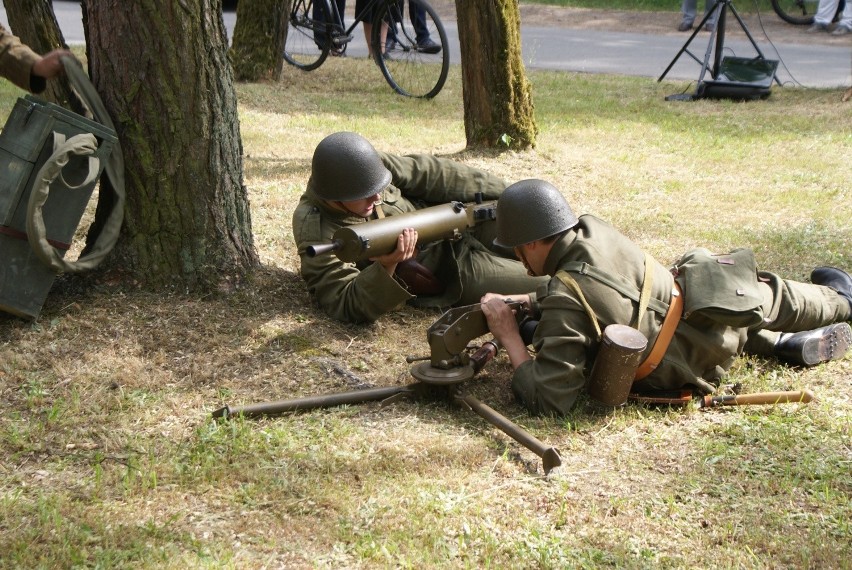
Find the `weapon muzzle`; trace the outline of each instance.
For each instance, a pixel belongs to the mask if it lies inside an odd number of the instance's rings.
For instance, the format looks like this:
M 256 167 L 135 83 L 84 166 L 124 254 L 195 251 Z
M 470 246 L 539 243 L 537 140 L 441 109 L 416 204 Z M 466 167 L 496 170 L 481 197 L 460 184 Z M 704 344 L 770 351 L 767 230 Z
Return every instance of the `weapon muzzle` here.
M 340 250 L 343 246 L 343 242 L 339 240 L 335 240 L 328 244 L 323 244 L 312 246 L 308 246 L 305 251 L 309 257 L 314 257 L 321 254 L 329 253 Z

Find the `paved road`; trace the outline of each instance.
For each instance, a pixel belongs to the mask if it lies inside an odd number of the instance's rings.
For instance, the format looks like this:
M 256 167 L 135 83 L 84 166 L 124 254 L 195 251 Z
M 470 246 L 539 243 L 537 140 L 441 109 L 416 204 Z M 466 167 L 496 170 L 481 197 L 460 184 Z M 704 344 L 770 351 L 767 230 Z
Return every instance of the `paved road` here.
M 595 73 L 610 73 L 649 77 L 656 79 L 667 69 L 689 36 L 666 36 L 631 33 L 573 30 L 550 27 L 522 26 L 523 57 L 527 67 Z M 812 87 L 837 87 L 852 85 L 852 42 L 839 46 L 814 46 L 799 44 L 771 44 L 767 40 L 758 38 L 754 30 L 750 30 L 765 58 L 780 60 L 777 76 L 784 84 L 795 83 Z M 66 40 L 70 45 L 84 42 L 79 2 L 55 1 L 54 9 Z M 684 52 L 666 76 L 668 80 L 697 80 L 702 66 Z M 725 42 L 725 53 L 745 57 L 757 55 L 755 49 L 746 38 L 728 38 Z M 702 61 L 708 45 L 708 33 L 700 32 L 690 44 L 689 51 Z M 453 54 L 459 54 L 456 21 L 444 22 Z M 349 45 L 348 52 L 351 56 L 366 56 L 366 46 L 362 34 L 356 34 L 356 39 Z M 224 12 L 227 30 L 232 34 L 235 18 L 234 12 Z M 0 21 L 7 24 L 5 8 L 0 7 Z M 738 24 L 729 22 L 729 29 Z

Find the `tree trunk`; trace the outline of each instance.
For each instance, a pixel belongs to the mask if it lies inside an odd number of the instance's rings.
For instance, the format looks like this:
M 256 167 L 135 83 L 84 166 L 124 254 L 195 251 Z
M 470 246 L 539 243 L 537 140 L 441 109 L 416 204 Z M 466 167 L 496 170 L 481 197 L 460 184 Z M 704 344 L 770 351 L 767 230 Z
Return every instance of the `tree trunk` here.
M 283 63 L 283 55 L 291 0 L 241 0 L 237 7 L 237 18 L 230 54 L 236 79 L 242 81 L 279 80 Z
M 229 287 L 260 260 L 254 248 L 247 191 L 243 184 L 242 151 L 236 100 L 220 0 L 87 0 L 85 23 L 92 79 L 114 121 L 124 155 L 127 197 L 124 226 L 112 257 L 107 260 L 111 268 L 127 271 L 149 286 L 176 286 L 189 290 Z
M 526 78 L 521 52 L 520 15 L 517 0 L 490 0 L 479 2 L 468 0 L 455 0 L 461 53 L 465 131 L 468 147 L 505 147 L 526 149 L 534 146 L 537 133 L 530 85 Z
M 51 0 L 3 0 L 12 32 L 16 35 L 36 53 L 45 54 L 55 49 L 68 49 L 58 24 L 52 6 Z M 53 80 L 48 81 L 45 91 L 38 95 L 71 110 L 79 114 L 83 114 L 84 108 L 77 96 L 74 94 L 66 77 L 62 76 Z

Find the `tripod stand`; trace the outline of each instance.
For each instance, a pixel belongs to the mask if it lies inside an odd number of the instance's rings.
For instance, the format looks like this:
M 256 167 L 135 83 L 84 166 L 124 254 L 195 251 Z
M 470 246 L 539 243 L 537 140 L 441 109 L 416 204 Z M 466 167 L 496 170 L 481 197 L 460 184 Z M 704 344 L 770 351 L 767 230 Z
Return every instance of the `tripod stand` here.
M 721 86 L 716 91 L 724 96 L 736 96 L 738 91 L 741 96 L 763 96 L 767 94 L 773 79 L 781 85 L 775 73 L 778 61 L 766 59 L 730 0 L 716 0 L 711 10 L 707 12 L 695 30 L 657 81 L 662 81 L 683 53 L 686 53 L 702 66 L 695 95 L 678 94 L 666 97 L 666 100 L 690 100 L 711 95 L 707 86 Z M 750 60 L 739 59 L 734 63 L 739 67 L 731 77 L 723 76 L 723 54 L 725 35 L 726 15 L 730 10 L 759 56 Z M 703 60 L 700 59 L 689 50 L 690 44 L 702 28 L 716 14 L 716 24 L 711 32 Z M 704 81 L 709 70 L 711 80 Z M 759 85 L 753 80 L 764 80 Z M 710 66 L 711 55 L 714 59 Z

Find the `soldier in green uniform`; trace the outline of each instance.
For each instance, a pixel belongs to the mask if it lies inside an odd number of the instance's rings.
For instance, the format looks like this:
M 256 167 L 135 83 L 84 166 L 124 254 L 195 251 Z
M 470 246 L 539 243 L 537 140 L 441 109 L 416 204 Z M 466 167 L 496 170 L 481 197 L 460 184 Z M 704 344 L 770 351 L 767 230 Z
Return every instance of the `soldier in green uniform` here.
M 0 73 L 20 88 L 38 94 L 46 88 L 46 80 L 56 76 L 64 70 L 59 57 L 66 55 L 72 55 L 69 51 L 60 49 L 49 52 L 44 57 L 40 56 L 0 25 Z
M 301 274 L 322 309 L 335 319 L 352 323 L 371 322 L 407 302 L 420 307 L 445 307 L 477 303 L 487 291 L 518 295 L 530 292 L 547 279 L 528 276 L 522 264 L 493 250 L 494 222 L 484 222 L 464 233 L 459 240 L 418 244 L 416 230 L 406 228 L 399 237 L 396 251 L 359 264 L 342 262 L 332 254 L 310 256 L 305 252 L 308 247 L 330 242 L 335 231 L 341 227 L 364 223 L 373 218 L 395 215 L 453 201 L 472 202 L 479 191 L 486 200 L 498 199 L 506 185 L 501 179 L 483 171 L 449 160 L 427 155 L 400 156 L 378 152 L 366 139 L 352 132 L 339 132 L 328 136 L 319 143 L 313 155 L 311 176 L 293 216 L 293 231 L 301 261 Z
M 810 366 L 843 356 L 852 342 L 852 330 L 847 322 L 852 315 L 852 278 L 845 271 L 825 266 L 813 270 L 811 284 L 785 280 L 774 274 L 756 270 L 752 252 L 746 249 L 715 256 L 700 248 L 684 255 L 671 269 L 658 263 L 612 226 L 590 214 L 576 217 L 559 190 L 543 180 L 525 180 L 506 188 L 497 206 L 497 243 L 514 249 L 532 274 L 553 276 L 547 284 L 528 297 L 511 296 L 526 303 L 540 320 L 532 341 L 536 357 L 529 354 L 504 295 L 484 295 L 482 308 L 493 335 L 506 350 L 514 370 L 512 385 L 514 393 L 532 413 L 566 414 L 585 385 L 602 337 L 601 332 L 611 323 L 637 327 L 649 341 L 633 387 L 637 388 L 666 389 L 689 387 L 704 395 L 713 391 L 741 352 L 778 358 L 797 365 Z

